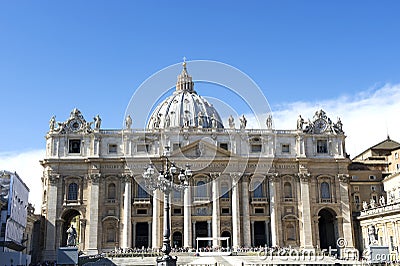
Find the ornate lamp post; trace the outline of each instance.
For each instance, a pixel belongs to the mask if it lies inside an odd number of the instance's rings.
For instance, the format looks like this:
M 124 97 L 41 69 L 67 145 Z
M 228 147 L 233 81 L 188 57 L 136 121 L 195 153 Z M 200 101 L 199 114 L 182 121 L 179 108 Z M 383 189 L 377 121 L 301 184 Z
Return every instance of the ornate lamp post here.
M 168 158 L 165 152 L 161 157 L 162 164 L 162 168 L 157 175 L 152 164 L 150 164 L 143 174 L 145 181 L 145 185 L 149 190 L 154 191 L 158 189 L 164 193 L 164 221 L 163 244 L 161 251 L 162 251 L 164 256 L 157 258 L 157 266 L 176 266 L 177 257 L 173 257 L 169 255 L 171 251 L 170 238 L 170 206 L 169 202 L 170 194 L 173 189 L 182 190 L 188 187 L 188 182 L 192 175 L 192 171 L 187 164 L 185 169 L 181 169 L 168 159 Z M 178 184 L 174 183 L 174 179 L 180 182 Z M 170 147 L 166 147 L 165 150 L 168 151 Z

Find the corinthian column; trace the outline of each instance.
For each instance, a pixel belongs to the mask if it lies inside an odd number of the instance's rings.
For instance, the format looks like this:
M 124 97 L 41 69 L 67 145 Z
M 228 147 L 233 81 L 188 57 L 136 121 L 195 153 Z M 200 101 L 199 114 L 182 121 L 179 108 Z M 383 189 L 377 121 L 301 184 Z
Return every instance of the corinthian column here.
M 192 245 L 192 232 L 191 209 L 191 190 L 190 186 L 184 189 L 184 226 L 183 224 L 184 230 L 184 235 L 183 233 L 184 240 L 184 244 L 183 242 L 184 247 L 191 247 Z
M 213 174 L 212 177 L 213 178 L 212 183 L 212 199 L 213 203 L 212 216 L 212 227 L 213 247 L 215 247 L 219 246 L 219 240 L 217 239 L 220 235 L 220 226 L 219 205 L 219 189 L 218 180 L 219 174 Z
M 301 246 L 306 249 L 313 249 L 313 240 L 312 223 L 310 206 L 309 183 L 310 179 L 310 175 L 307 173 L 299 173 L 300 182 L 301 206 L 302 218 L 301 216 L 302 226 L 302 230 L 300 236 Z
M 269 197 L 270 203 L 269 201 L 270 211 L 270 215 L 271 235 L 271 245 L 274 246 L 278 246 L 278 242 L 277 233 L 278 229 L 277 224 L 278 224 L 277 219 L 277 208 L 276 204 L 277 204 L 276 186 L 275 182 L 276 182 L 276 174 L 272 174 L 268 176 L 269 192 Z
M 351 216 L 352 218 L 351 213 L 349 201 L 349 194 L 348 187 L 349 179 L 348 175 L 343 174 L 339 174 L 338 176 L 340 188 L 340 201 L 342 213 L 343 220 L 342 224 L 343 230 L 343 237 L 347 242 L 347 248 L 352 248 L 354 247 L 352 231 Z
M 153 204 L 152 209 L 153 213 L 152 232 L 152 248 L 157 249 L 161 247 L 160 241 L 161 237 L 160 218 L 160 195 L 161 193 L 158 189 L 154 191 L 153 196 Z
M 251 247 L 251 230 L 250 225 L 249 198 L 249 197 L 248 176 L 243 176 L 242 179 L 242 200 L 243 198 L 242 205 L 243 225 L 243 243 L 244 247 Z
M 60 179 L 59 175 L 50 175 L 48 178 L 49 182 L 48 191 L 46 200 L 47 204 L 46 223 L 46 232 L 45 245 L 45 249 L 43 253 L 43 259 L 51 261 L 56 259 L 56 224 L 57 202 L 57 190 L 58 190 L 57 186 Z
M 89 222 L 89 228 L 88 243 L 87 248 L 88 246 L 87 255 L 94 255 L 98 254 L 98 226 L 99 226 L 98 222 L 99 214 L 98 216 L 99 202 L 99 182 L 100 174 L 89 174 L 90 190 L 90 199 L 89 204 L 90 204 L 88 224 Z
M 124 192 L 123 213 L 123 222 L 122 239 L 122 243 L 121 247 L 125 250 L 131 247 L 131 229 L 132 231 L 131 222 L 131 176 L 127 175 L 125 175 L 123 180 L 124 184 Z
M 238 187 L 238 183 L 240 176 L 240 174 L 233 173 L 231 174 L 232 184 L 232 198 L 231 202 L 232 206 L 232 245 L 234 249 L 236 249 L 241 246 L 240 245 L 240 219 L 239 202 Z

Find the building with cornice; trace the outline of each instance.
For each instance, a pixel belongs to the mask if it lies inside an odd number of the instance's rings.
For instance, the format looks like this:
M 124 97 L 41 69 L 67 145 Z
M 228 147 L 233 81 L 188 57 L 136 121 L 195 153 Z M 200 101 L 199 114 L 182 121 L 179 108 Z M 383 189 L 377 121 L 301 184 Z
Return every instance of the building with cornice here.
M 124 249 L 148 247 L 158 249 L 162 244 L 163 223 L 162 198 L 159 191 L 152 193 L 146 190 L 142 176 L 144 169 L 150 162 L 160 170 L 162 154 L 167 154 L 177 167 L 184 168 L 188 162 L 193 172 L 189 187 L 182 191 L 173 191 L 171 198 L 171 246 L 191 248 L 210 246 L 248 247 L 255 246 L 289 246 L 306 249 L 321 249 L 336 248 L 338 239 L 343 237 L 348 247 L 353 248 L 352 221 L 349 198 L 348 160 L 345 149 L 345 137 L 340 120 L 335 124 L 321 109 L 307 123 L 300 117 L 297 126 L 288 130 L 273 129 L 269 116 L 266 129 L 247 129 L 244 116 L 238 129 L 231 117 L 226 127 L 215 108 L 194 90 L 194 84 L 185 64 L 178 78 L 175 92 L 154 109 L 145 129 L 131 129 L 131 117 L 126 117 L 126 128 L 115 130 L 101 128 L 101 118 L 96 117 L 94 123 L 87 121 L 78 109 L 74 109 L 66 121 L 56 123 L 54 117 L 50 122 L 50 129 L 46 136 L 46 156 L 41 162 L 43 169 L 43 196 L 42 215 L 46 218 L 44 260 L 53 260 L 58 247 L 66 245 L 68 226 L 73 223 L 78 233 L 78 249 L 87 254 L 95 254 L 120 248 Z M 212 237 L 212 240 L 195 241 L 200 237 Z M 229 237 L 228 243 L 218 241 L 220 237 Z

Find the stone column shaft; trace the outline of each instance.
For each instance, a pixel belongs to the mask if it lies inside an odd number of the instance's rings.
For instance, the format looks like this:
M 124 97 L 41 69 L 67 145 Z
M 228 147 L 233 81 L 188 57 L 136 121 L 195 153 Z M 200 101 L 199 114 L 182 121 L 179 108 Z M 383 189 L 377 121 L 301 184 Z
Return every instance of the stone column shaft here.
M 99 174 L 94 174 L 90 176 L 90 202 L 89 217 L 88 221 L 89 225 L 88 245 L 87 255 L 94 255 L 98 254 L 98 234 L 99 236 L 98 227 L 99 227 L 98 220 L 98 213 L 99 205 L 98 207 L 99 199 Z
M 213 239 L 212 243 L 213 247 L 218 247 L 219 245 L 219 240 L 217 239 L 220 235 L 220 229 L 219 202 L 219 187 L 217 179 L 212 180 L 212 198 L 213 202 L 212 217 L 212 235 Z
M 125 180 L 124 191 L 123 213 L 123 222 L 122 239 L 122 243 L 121 247 L 125 250 L 131 247 L 131 184 L 130 180 Z
M 240 239 L 240 221 L 239 204 L 239 200 L 237 183 L 237 179 L 233 178 L 232 195 L 232 245 L 234 249 L 236 249 L 241 246 Z
M 302 228 L 301 241 L 300 245 L 306 249 L 312 249 L 313 247 L 313 240 L 312 223 L 310 207 L 309 183 L 309 177 L 306 175 L 302 175 L 300 178 L 301 201 L 301 205 L 302 217 L 301 216 Z
M 242 200 L 243 198 L 242 204 L 243 230 L 243 246 L 246 247 L 251 247 L 252 245 L 250 223 L 250 218 L 249 193 L 248 182 L 247 177 L 243 177 L 242 184 Z
M 277 232 L 278 228 L 277 227 L 277 223 L 276 218 L 277 220 L 276 199 L 276 193 L 275 189 L 274 178 L 272 177 L 273 178 L 269 178 L 269 197 L 270 203 L 269 201 L 270 209 L 270 215 L 271 235 L 271 245 L 274 246 L 278 246 Z
M 161 215 L 160 214 L 160 192 L 159 190 L 155 190 L 153 196 L 153 207 L 152 232 L 152 248 L 157 249 L 161 247 L 160 240 L 161 233 L 160 220 Z
M 46 226 L 46 230 L 45 249 L 43 253 L 43 259 L 52 261 L 56 259 L 56 247 L 55 243 L 56 239 L 56 222 L 57 200 L 57 181 L 53 179 L 49 178 L 50 179 L 47 196 L 47 203 Z
M 184 222 L 183 226 L 184 231 L 183 235 L 184 239 L 183 247 L 192 247 L 192 232 L 191 209 L 191 189 L 192 188 L 188 187 L 184 190 Z
M 347 242 L 347 248 L 352 248 L 354 247 L 353 238 L 353 233 L 351 220 L 352 216 L 351 213 L 349 200 L 348 183 L 348 176 L 346 175 L 339 175 L 339 181 L 340 189 L 339 187 L 340 193 L 340 201 L 342 213 L 343 221 L 343 237 Z

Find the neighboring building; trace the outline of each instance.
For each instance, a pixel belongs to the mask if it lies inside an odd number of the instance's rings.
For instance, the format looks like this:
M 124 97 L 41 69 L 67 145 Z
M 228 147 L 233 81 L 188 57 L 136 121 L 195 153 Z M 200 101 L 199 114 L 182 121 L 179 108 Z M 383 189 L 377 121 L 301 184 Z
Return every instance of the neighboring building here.
M 394 169 L 393 161 L 392 157 L 394 158 L 396 155 L 397 164 L 400 162 L 398 157 L 399 155 L 400 143 L 391 140 L 388 135 L 387 139 L 369 148 L 352 159 L 353 162 L 360 162 L 366 165 L 369 169 L 374 170 L 378 170 L 382 172 L 382 176 L 383 178 L 392 173 Z M 395 154 L 397 149 L 397 155 Z
M 227 129 L 213 106 L 195 92 L 193 82 L 184 65 L 182 72 L 178 77 L 176 91 L 155 109 L 145 129 L 131 129 L 128 117 L 126 128 L 117 130 L 101 129 L 98 117 L 94 130 L 79 110 L 74 109 L 66 121 L 57 123 L 53 118 L 50 123 L 50 130 L 46 136 L 46 156 L 41 163 L 44 169 L 42 215 L 46 218 L 44 260 L 54 260 L 57 248 L 66 244 L 66 230 L 72 222 L 78 231 L 78 248 L 86 254 L 95 254 L 117 248 L 147 247 L 160 248 L 162 244 L 162 221 L 163 213 L 160 192 L 150 195 L 144 188 L 143 171 L 150 161 L 159 169 L 165 145 L 171 147 L 170 159 L 179 167 L 184 167 L 189 159 L 193 173 L 190 188 L 182 192 L 176 191 L 172 193 L 171 243 L 177 247 L 196 247 L 196 237 L 214 237 L 213 242 L 199 241 L 199 246 L 218 245 L 217 237 L 230 237 L 229 246 L 289 246 L 307 249 L 336 247 L 337 238 L 344 238 L 348 247 L 353 248 L 352 218 L 349 197 L 349 159 L 346 155 L 344 135 L 341 122 L 333 123 L 322 110 L 316 112 L 313 118 L 305 124 L 301 118 L 294 130 L 256 129 L 247 129 L 243 122 L 237 130 L 231 120 Z
M 358 218 L 360 221 L 360 225 L 362 229 L 362 235 L 364 248 L 369 245 L 368 236 L 368 228 L 372 226 L 375 228 L 377 235 L 377 240 L 379 245 L 389 246 L 392 253 L 399 251 L 400 243 L 400 175 L 398 172 L 387 177 L 383 181 L 384 189 L 388 198 L 384 198 L 379 201 L 373 206 L 369 205 L 363 210 Z
M 389 138 L 371 147 L 353 159 L 353 163 L 349 167 L 349 174 L 353 177 L 350 183 L 354 202 L 353 207 L 354 221 L 357 245 L 360 250 L 365 249 L 369 244 L 371 231 L 368 229 L 374 228 L 376 235 L 376 244 L 380 245 L 389 246 L 392 253 L 396 253 L 400 245 L 400 186 L 399 163 L 400 144 Z
M 24 231 L 26 227 L 27 219 L 27 213 L 29 189 L 26 185 L 16 173 L 5 171 L 0 171 L 0 178 L 1 196 L 3 203 L 0 216 L 0 261 L 9 262 L 19 265 L 23 264 L 30 263 L 30 256 L 20 252 L 25 249 L 24 242 Z
M 22 252 L 31 256 L 31 263 L 34 265 L 41 262 L 41 252 L 43 249 L 43 230 L 41 230 L 42 216 L 38 214 L 34 214 L 35 210 L 32 204 L 29 203 L 27 209 L 28 213 L 27 216 L 27 222 L 25 230 L 23 236 L 23 240 L 26 247 Z

